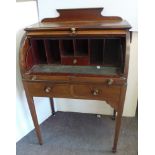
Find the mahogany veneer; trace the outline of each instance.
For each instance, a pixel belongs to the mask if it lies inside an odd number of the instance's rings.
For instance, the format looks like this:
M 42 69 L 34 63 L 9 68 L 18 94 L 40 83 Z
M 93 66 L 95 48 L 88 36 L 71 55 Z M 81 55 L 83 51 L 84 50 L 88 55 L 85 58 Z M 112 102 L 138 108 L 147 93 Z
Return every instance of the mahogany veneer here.
M 124 20 L 120 17 L 112 16 L 109 17 L 100 15 L 103 8 L 92 8 L 90 9 L 58 9 L 59 16 L 55 18 L 46 18 L 38 23 L 25 28 L 26 33 L 23 37 L 20 49 L 20 66 L 23 83 L 27 98 L 28 103 L 34 124 L 37 136 L 40 144 L 43 144 L 33 99 L 33 96 L 49 97 L 50 99 L 52 112 L 55 113 L 54 108 L 53 97 L 82 99 L 105 100 L 117 113 L 113 148 L 113 152 L 116 152 L 118 137 L 120 129 L 125 95 L 127 84 L 128 67 L 129 57 L 130 35 L 129 29 L 132 27 Z

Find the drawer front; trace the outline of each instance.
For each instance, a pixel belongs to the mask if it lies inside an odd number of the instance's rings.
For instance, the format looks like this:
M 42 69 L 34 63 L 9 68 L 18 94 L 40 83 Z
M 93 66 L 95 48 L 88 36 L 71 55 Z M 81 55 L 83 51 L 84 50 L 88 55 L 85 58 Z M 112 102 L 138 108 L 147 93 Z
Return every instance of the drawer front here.
M 38 96 L 43 97 L 41 96 L 54 97 L 70 97 L 70 90 L 69 85 L 65 84 L 57 84 L 42 82 L 26 82 L 25 84 L 30 94 L 34 96 Z
M 33 96 L 44 97 L 52 97 L 67 98 L 84 99 L 99 100 L 103 100 L 108 102 L 113 108 L 117 109 L 118 107 L 120 97 L 121 87 L 122 86 L 116 85 L 110 85 L 110 86 L 98 84 L 59 84 L 55 84 L 48 82 L 24 82 L 25 87 L 26 87 L 28 92 Z
M 120 94 L 121 87 L 119 86 L 108 86 L 104 85 L 106 86 L 96 85 L 82 85 L 78 84 L 80 85 L 72 85 L 71 87 L 71 91 L 72 95 L 76 98 L 85 98 L 89 99 L 104 100 L 111 102 L 115 104 L 117 104 L 119 102 Z
M 64 65 L 88 65 L 88 57 L 62 57 L 61 59 L 61 63 Z

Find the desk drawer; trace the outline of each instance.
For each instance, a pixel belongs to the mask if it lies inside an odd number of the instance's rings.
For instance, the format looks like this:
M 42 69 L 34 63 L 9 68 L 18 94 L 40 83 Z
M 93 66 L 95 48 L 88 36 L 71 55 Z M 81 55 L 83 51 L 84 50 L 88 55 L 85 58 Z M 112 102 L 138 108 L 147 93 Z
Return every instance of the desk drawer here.
M 71 91 L 74 97 L 77 98 L 85 98 L 89 99 L 104 100 L 108 100 L 109 102 L 113 102 L 118 103 L 119 101 L 120 95 L 120 91 L 121 87 L 120 86 L 116 86 L 112 85 L 113 86 L 102 85 L 104 86 L 98 85 L 93 85 L 87 84 L 85 85 L 72 85 L 71 87 Z
M 44 97 L 51 97 L 66 98 L 85 99 L 98 100 L 102 100 L 107 101 L 110 105 L 116 109 L 117 109 L 121 93 L 121 86 L 117 85 L 110 85 L 110 86 L 98 84 L 75 84 L 71 83 L 61 84 L 56 84 L 48 82 L 24 82 L 24 85 L 29 93 L 33 96 Z
M 44 96 L 51 97 L 70 97 L 70 90 L 69 85 L 65 84 L 56 84 L 45 82 L 26 82 L 25 84 L 30 94 L 34 96 L 42 96 L 46 97 Z

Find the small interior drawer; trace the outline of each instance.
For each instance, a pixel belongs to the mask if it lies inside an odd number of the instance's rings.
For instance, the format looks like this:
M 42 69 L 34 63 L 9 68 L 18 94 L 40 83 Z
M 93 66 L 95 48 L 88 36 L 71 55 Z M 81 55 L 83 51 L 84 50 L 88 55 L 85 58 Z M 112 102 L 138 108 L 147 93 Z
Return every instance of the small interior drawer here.
M 64 65 L 88 65 L 89 61 L 88 62 L 88 57 L 79 57 L 73 56 L 75 57 L 71 57 L 65 56 L 67 57 L 61 57 L 61 63 Z

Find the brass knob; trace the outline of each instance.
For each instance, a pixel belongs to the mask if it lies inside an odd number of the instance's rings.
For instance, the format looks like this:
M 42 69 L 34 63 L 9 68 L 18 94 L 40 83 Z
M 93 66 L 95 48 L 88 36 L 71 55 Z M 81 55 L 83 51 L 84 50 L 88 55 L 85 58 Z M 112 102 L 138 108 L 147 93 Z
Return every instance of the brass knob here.
M 36 80 L 36 76 L 32 76 L 31 80 L 32 78 L 32 80 Z
M 73 34 L 77 33 L 76 32 L 76 28 L 71 28 L 72 35 Z
M 46 93 L 50 93 L 51 91 L 51 87 L 46 87 L 45 90 Z
M 92 92 L 93 95 L 95 96 L 99 95 L 99 90 L 98 89 L 94 89 Z
M 115 81 L 113 79 L 109 79 L 108 81 L 108 85 L 113 85 L 111 84 Z
M 77 59 L 73 59 L 73 64 L 76 64 L 77 63 Z

